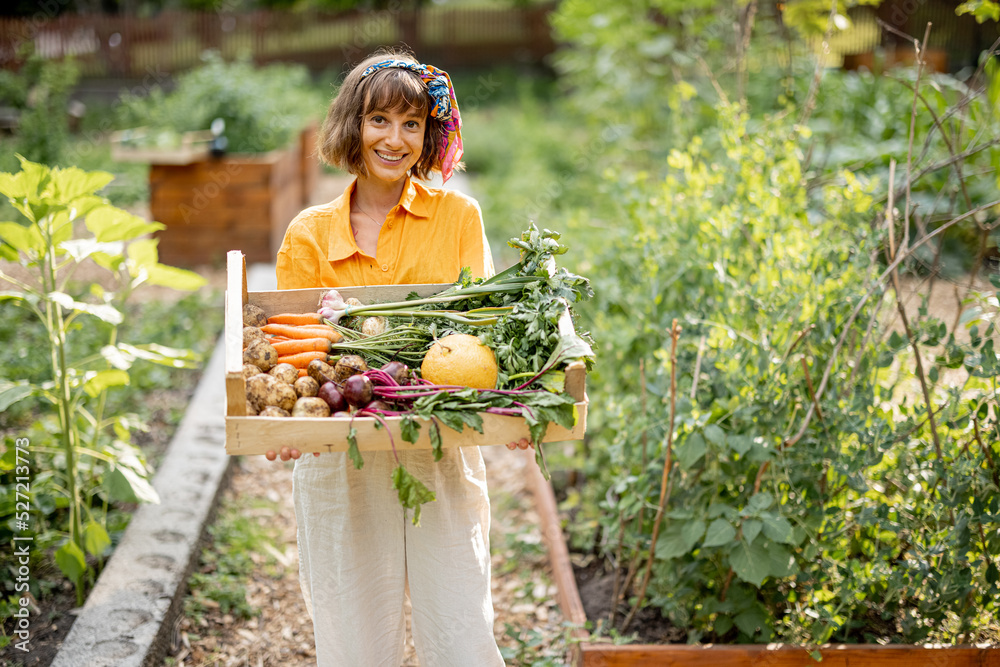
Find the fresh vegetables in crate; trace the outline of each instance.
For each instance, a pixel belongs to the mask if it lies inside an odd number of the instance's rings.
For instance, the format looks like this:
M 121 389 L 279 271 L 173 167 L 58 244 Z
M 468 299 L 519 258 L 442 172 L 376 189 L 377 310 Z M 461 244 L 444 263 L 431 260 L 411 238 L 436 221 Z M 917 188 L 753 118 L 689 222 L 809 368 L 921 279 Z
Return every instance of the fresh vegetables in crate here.
M 414 444 L 425 426 L 437 460 L 441 455 L 443 425 L 460 433 L 466 426 L 482 434 L 484 414 L 517 417 L 526 421 L 540 468 L 546 472 L 541 444 L 550 422 L 572 430 L 577 418 L 576 400 L 564 391 L 565 367 L 572 362 L 584 362 L 589 369 L 594 355 L 587 335 L 575 331 L 569 306 L 592 295 L 588 280 L 555 265 L 555 257 L 568 249 L 558 243 L 559 233 L 532 227 L 508 244 L 522 251 L 520 262 L 491 278 L 474 280 L 466 268 L 453 285 L 427 298 L 412 294 L 404 301 L 365 304 L 355 298 L 343 298 L 337 290 L 324 291 L 316 313 L 285 313 L 267 317 L 248 303 L 244 310 L 244 375 L 247 379 L 247 414 L 265 416 L 339 417 L 352 420 L 347 436 L 349 456 L 357 468 L 363 467 L 353 419 L 368 416 L 385 428 L 388 420 L 398 420 L 401 439 Z M 414 508 L 417 522 L 421 503 L 433 499 L 433 493 L 399 465 L 392 477 L 403 505 Z M 394 452 L 391 430 L 386 428 Z

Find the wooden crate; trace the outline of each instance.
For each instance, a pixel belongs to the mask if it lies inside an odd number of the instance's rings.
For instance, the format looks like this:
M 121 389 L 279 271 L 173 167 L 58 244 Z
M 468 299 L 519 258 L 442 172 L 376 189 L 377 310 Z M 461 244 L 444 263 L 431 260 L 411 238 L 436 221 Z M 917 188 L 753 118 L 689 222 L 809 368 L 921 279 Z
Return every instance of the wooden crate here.
M 254 455 L 288 446 L 303 452 L 347 451 L 347 433 L 352 426 L 356 429 L 359 450 L 390 450 L 393 442 L 398 450 L 431 448 L 427 424 L 423 422 L 417 444 L 403 442 L 399 427 L 400 417 L 386 417 L 392 441 L 385 429 L 376 429 L 374 418 L 270 418 L 246 415 L 246 385 L 242 370 L 242 310 L 245 303 L 257 305 L 269 316 L 284 312 L 306 312 L 315 310 L 325 288 L 251 292 L 247 290 L 245 257 L 241 251 L 229 251 L 227 258 L 227 282 L 225 319 L 226 392 L 227 396 L 226 429 L 226 452 L 233 455 Z M 530 435 L 527 424 L 520 418 L 483 413 L 483 434 L 468 428 L 460 433 L 441 425 L 443 447 L 453 447 L 505 444 Z M 585 432 L 588 401 L 585 390 L 586 371 L 583 363 L 577 362 L 566 367 L 565 390 L 576 399 L 577 424 L 570 430 L 550 423 L 544 442 L 576 440 L 582 438 Z M 403 300 L 411 291 L 427 297 L 447 288 L 449 284 L 424 284 L 336 288 L 345 298 L 356 297 L 363 302 Z M 573 326 L 568 311 L 560 326 Z

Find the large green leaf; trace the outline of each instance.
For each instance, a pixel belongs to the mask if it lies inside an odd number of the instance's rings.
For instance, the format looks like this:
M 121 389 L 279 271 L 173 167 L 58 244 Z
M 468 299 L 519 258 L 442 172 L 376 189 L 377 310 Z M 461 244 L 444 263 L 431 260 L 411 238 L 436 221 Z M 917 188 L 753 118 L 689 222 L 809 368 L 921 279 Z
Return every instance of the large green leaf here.
M 114 179 L 114 175 L 110 173 L 101 171 L 88 172 L 74 166 L 64 168 L 59 168 L 52 171 L 52 182 L 53 196 L 57 199 L 68 202 L 85 195 L 92 195 L 101 190 Z
M 55 559 L 59 568 L 70 580 L 75 581 L 82 575 L 86 568 L 85 554 L 73 541 L 67 540 L 64 544 L 57 549 L 55 553 Z
M 742 611 L 733 618 L 734 623 L 743 633 L 752 638 L 759 630 L 765 630 L 769 628 L 769 622 L 768 615 L 756 604 L 751 607 Z
M 72 257 L 76 262 L 80 262 L 90 257 L 96 253 L 103 253 L 104 255 L 113 256 L 121 255 L 124 250 L 124 244 L 120 242 L 102 243 L 93 238 L 87 238 L 83 239 L 72 239 L 61 243 L 59 247 Z
M 743 537 L 748 543 L 752 544 L 763 528 L 763 524 L 761 520 L 755 519 L 747 519 L 742 526 L 742 533 Z
M 37 201 L 40 193 L 48 186 L 50 175 L 50 170 L 47 166 L 24 159 L 22 156 L 18 156 L 21 163 L 21 170 L 15 174 L 0 173 L 0 193 L 12 199 L 25 199 Z
M 69 310 L 87 313 L 113 325 L 121 324 L 124 319 L 123 314 L 113 306 L 106 304 L 91 304 L 77 301 L 67 294 L 60 292 L 53 292 L 48 294 L 48 298 L 52 301 Z
M 139 275 L 139 269 L 147 269 L 158 264 L 158 251 L 157 247 L 158 243 L 157 239 L 147 238 L 134 241 L 129 245 L 127 254 L 130 265 L 130 272 L 134 275 Z
M 89 213 L 86 218 L 86 226 L 100 242 L 127 241 L 165 228 L 161 223 L 149 222 L 140 217 L 118 208 L 109 205 L 97 208 Z
M 131 345 L 126 343 L 120 343 L 115 346 L 104 346 L 101 350 L 101 354 L 115 369 L 128 370 L 137 358 L 161 365 L 177 368 L 196 368 L 201 361 L 201 355 L 189 349 L 173 348 L 156 344 Z
M 704 437 L 710 442 L 720 448 L 724 447 L 726 442 L 726 435 L 722 428 L 715 424 L 709 424 L 704 429 Z
M 111 540 L 105 528 L 94 520 L 90 520 L 84 529 L 84 543 L 86 551 L 92 555 L 100 557 L 111 544 Z
M 183 291 L 196 291 L 206 284 L 207 280 L 196 272 L 159 263 L 146 267 L 148 275 L 148 282 L 153 285 L 160 285 Z
M 753 544 L 749 544 L 744 540 L 740 540 L 730 551 L 730 563 L 736 575 L 742 580 L 759 588 L 767 576 L 780 577 L 790 576 L 796 570 L 790 552 L 784 547 L 766 540 L 756 540 Z
M 160 500 L 158 494 L 147 479 L 129 467 L 122 465 L 117 465 L 105 474 L 104 485 L 109 495 L 115 500 L 132 503 L 159 503 Z
M 678 462 L 682 469 L 687 470 L 691 468 L 707 452 L 707 446 L 704 437 L 699 433 L 693 433 L 677 444 L 676 451 Z
M 127 371 L 119 369 L 110 369 L 100 371 L 88 378 L 84 385 L 84 389 L 90 397 L 96 397 L 102 392 L 111 387 L 128 385 L 130 379 Z
M 12 405 L 34 394 L 37 390 L 35 386 L 28 382 L 24 381 L 12 381 L 0 378 L 0 413 L 6 410 Z
M 704 541 L 702 547 L 714 547 L 729 543 L 736 537 L 736 529 L 725 519 L 720 518 L 715 520 L 708 526 Z
M 682 556 L 690 552 L 701 539 L 706 530 L 706 523 L 701 519 L 687 520 L 672 520 L 657 540 L 656 551 L 656 558 L 665 560 Z
M 16 222 L 0 222 L 0 241 L 9 245 L 19 252 L 24 253 L 31 251 L 39 253 L 44 250 L 45 242 L 36 224 L 23 225 Z
M 773 517 L 765 517 L 763 520 L 763 531 L 766 537 L 775 542 L 784 543 L 794 545 L 796 542 L 792 525 L 785 517 L 779 516 Z

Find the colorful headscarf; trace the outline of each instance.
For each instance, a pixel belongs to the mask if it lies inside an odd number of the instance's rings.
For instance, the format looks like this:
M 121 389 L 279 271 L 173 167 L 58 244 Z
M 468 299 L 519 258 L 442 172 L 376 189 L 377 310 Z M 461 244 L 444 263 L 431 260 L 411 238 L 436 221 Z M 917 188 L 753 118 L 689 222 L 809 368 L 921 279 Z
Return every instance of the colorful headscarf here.
M 442 179 L 444 183 L 452 176 L 454 164 L 460 161 L 463 154 L 463 146 L 461 136 L 461 118 L 454 89 L 449 76 L 445 71 L 431 66 L 398 59 L 390 59 L 371 65 L 361 75 L 361 80 L 377 71 L 388 68 L 405 69 L 417 73 L 426 84 L 433 103 L 429 116 L 436 118 L 444 127 L 444 134 L 439 143 L 439 154 L 441 165 Z

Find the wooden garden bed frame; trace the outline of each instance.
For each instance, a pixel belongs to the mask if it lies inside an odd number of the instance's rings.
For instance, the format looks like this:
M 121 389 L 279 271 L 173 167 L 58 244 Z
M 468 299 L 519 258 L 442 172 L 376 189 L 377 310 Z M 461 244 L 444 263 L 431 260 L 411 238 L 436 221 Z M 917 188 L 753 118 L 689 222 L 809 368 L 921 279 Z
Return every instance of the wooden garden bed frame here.
M 569 651 L 573 667 L 1000 667 L 1000 646 L 931 646 L 909 645 L 831 644 L 818 647 L 822 655 L 822 662 L 815 661 L 810 655 L 811 649 L 795 646 L 775 644 L 765 645 L 612 645 L 591 640 L 584 626 L 587 621 L 564 536 L 553 489 L 536 468 L 528 467 L 532 490 L 550 560 L 553 580 L 557 587 L 557 601 L 566 621 L 576 626 L 572 634 L 574 644 Z

